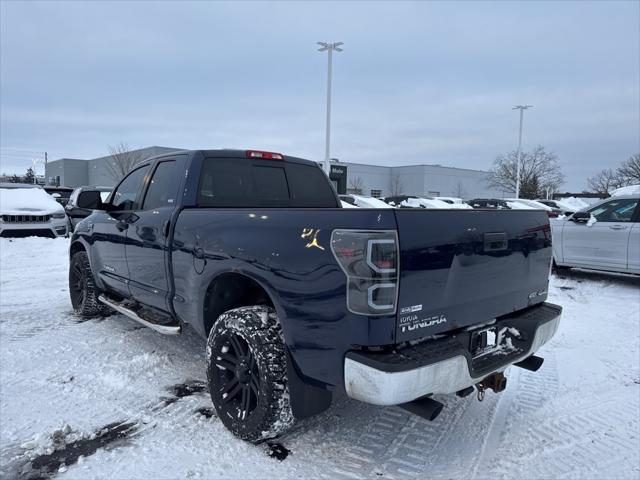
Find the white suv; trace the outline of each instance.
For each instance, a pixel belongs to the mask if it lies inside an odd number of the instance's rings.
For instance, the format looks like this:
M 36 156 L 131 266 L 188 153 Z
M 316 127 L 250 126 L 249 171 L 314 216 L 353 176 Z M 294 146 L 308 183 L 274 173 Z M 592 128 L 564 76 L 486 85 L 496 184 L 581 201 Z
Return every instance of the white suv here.
M 640 195 L 623 195 L 609 198 L 563 219 L 551 219 L 551 225 L 553 240 L 553 256 L 556 267 L 577 267 L 626 273 L 640 274 Z
M 0 183 L 0 237 L 11 237 L 44 236 L 51 237 L 66 236 L 68 232 L 67 227 L 67 220 L 64 208 L 40 187 L 26 184 Z

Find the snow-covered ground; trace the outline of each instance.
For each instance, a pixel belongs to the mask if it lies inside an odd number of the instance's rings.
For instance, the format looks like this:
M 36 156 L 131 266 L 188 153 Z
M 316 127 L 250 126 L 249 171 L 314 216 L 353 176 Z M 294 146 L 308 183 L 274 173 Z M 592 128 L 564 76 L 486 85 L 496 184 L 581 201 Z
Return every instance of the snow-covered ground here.
M 498 395 L 489 392 L 483 403 L 474 398 L 440 397 L 447 406 L 435 422 L 429 422 L 395 407 L 373 407 L 342 397 L 336 399 L 330 411 L 300 424 L 295 430 L 269 445 L 252 446 L 236 439 L 216 420 L 204 382 L 204 341 L 192 332 L 176 337 L 166 337 L 144 328 L 119 314 L 99 320 L 82 321 L 72 314 L 67 287 L 67 239 L 0 239 L 0 478 L 53 477 L 61 479 L 266 478 L 618 478 L 639 479 L 640 471 L 640 279 L 573 271 L 564 278 L 551 278 L 550 300 L 564 306 L 564 316 L 557 336 L 540 353 L 547 360 L 537 374 L 511 367 L 506 391 Z

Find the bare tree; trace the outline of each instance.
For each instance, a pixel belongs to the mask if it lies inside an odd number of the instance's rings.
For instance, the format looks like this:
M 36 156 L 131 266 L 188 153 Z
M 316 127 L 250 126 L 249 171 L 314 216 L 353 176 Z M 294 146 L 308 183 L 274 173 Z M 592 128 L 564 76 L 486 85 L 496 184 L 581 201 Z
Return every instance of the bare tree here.
M 359 195 L 362 194 L 364 187 L 364 180 L 360 177 L 353 177 L 349 179 L 349 187 L 350 193 L 357 194 Z
M 106 163 L 107 174 L 116 182 L 123 178 L 138 162 L 145 158 L 139 150 L 130 150 L 129 146 L 124 142 L 121 142 L 114 146 L 108 146 L 109 153 L 109 157 Z
M 453 191 L 454 196 L 458 198 L 463 198 L 466 196 L 466 192 L 463 186 L 462 182 L 458 181 Z
M 604 194 L 608 193 L 614 189 L 630 185 L 640 184 L 640 154 L 634 154 L 625 161 L 615 170 L 609 169 L 605 169 L 593 176 L 587 179 L 588 186 L 592 191 Z
M 615 171 L 611 169 L 605 169 L 590 178 L 587 181 L 589 187 L 594 193 L 607 194 L 612 190 L 624 186 L 624 180 L 619 175 L 617 170 Z
M 620 178 L 624 180 L 627 185 L 631 185 L 640 184 L 640 153 L 636 153 L 630 157 L 625 161 L 622 164 L 618 169 L 618 174 Z
M 391 195 L 394 196 L 398 196 L 403 194 L 403 189 L 404 187 L 401 178 L 399 174 L 392 174 L 391 177 L 390 183 L 390 187 Z
M 547 189 L 555 191 L 564 183 L 564 176 L 561 171 L 558 158 L 554 153 L 547 152 L 541 144 L 530 152 L 523 152 L 521 156 L 520 197 L 533 199 L 542 196 Z M 491 187 L 510 192 L 516 192 L 517 152 L 512 151 L 508 153 L 499 155 L 495 160 L 492 168 L 489 173 L 488 183 Z

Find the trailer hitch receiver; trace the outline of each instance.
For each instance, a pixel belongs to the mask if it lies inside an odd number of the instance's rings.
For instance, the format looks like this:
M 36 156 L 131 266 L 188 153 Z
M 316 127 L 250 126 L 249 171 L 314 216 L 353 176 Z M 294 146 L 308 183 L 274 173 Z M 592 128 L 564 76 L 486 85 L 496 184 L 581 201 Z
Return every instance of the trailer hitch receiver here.
M 478 391 L 478 400 L 481 401 L 484 399 L 485 394 L 485 390 L 490 389 L 497 393 L 501 392 L 506 389 L 507 379 L 502 371 L 491 375 L 485 378 L 480 382 L 475 385 Z

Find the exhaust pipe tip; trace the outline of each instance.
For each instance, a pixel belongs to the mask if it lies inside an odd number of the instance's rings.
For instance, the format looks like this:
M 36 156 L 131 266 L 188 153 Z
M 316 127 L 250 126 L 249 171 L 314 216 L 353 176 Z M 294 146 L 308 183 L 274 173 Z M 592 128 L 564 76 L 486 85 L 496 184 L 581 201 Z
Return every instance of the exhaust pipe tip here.
M 424 397 L 398 406 L 410 412 L 430 421 L 434 420 L 440 415 L 445 405 L 428 397 Z
M 442 411 L 445 405 L 439 402 L 434 402 L 438 404 L 432 409 L 432 410 L 430 415 L 428 419 L 429 421 L 433 421 L 439 416 Z
M 532 355 L 525 359 L 520 362 L 513 364 L 516 366 L 530 371 L 535 372 L 541 367 L 544 362 L 544 358 Z

